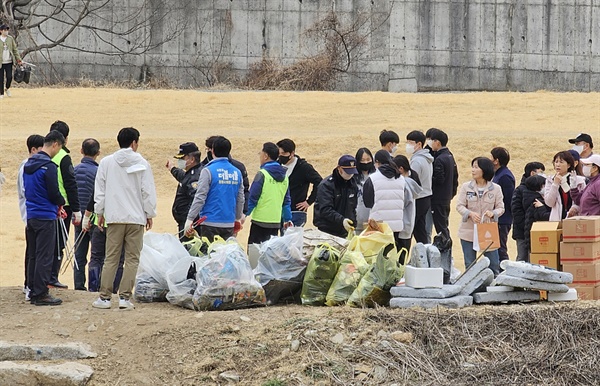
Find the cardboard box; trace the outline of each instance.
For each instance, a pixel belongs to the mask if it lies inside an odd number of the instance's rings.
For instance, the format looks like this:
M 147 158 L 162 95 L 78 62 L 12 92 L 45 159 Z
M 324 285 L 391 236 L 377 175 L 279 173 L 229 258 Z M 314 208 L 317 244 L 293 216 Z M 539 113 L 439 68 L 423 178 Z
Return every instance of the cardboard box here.
M 562 231 L 560 222 L 533 222 L 530 234 L 531 244 L 531 253 L 559 253 L 559 245 L 561 238 Z
M 600 285 L 600 264 L 563 264 L 562 271 L 570 273 L 573 275 L 573 281 L 572 286 L 595 286 Z
M 595 242 L 600 241 L 600 216 L 576 216 L 576 217 L 565 219 L 562 226 L 563 230 L 563 241 L 568 243 L 575 242 Z
M 594 243 L 574 243 L 560 242 L 560 260 L 561 264 L 573 264 L 590 263 L 592 264 L 600 262 L 600 242 Z
M 589 286 L 585 287 L 581 286 L 573 286 L 570 288 L 575 288 L 577 291 L 577 293 L 579 300 L 599 300 L 600 298 L 600 286 L 595 287 Z
M 558 254 L 544 253 L 543 254 L 537 253 L 531 253 L 530 256 L 530 263 L 544 266 L 558 270 L 558 266 L 559 260 Z

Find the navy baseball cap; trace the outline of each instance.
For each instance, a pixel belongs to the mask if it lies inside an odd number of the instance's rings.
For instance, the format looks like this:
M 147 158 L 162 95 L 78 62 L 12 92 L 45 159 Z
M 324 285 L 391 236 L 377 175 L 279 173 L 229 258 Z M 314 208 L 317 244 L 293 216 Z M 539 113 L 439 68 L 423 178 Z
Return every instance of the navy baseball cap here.
M 199 150 L 196 144 L 192 142 L 187 142 L 180 145 L 178 154 L 173 157 L 179 159 L 180 159 L 189 154 L 195 152 Z
M 343 155 L 338 161 L 338 166 L 342 167 L 342 168 L 346 173 L 351 174 L 358 174 L 358 171 L 356 167 L 356 162 L 355 157 L 354 157 L 350 155 Z
M 576 138 L 569 139 L 569 143 L 575 144 L 576 142 L 580 142 L 582 141 L 588 143 L 593 149 L 593 145 L 592 138 L 590 135 L 584 133 L 580 133 Z

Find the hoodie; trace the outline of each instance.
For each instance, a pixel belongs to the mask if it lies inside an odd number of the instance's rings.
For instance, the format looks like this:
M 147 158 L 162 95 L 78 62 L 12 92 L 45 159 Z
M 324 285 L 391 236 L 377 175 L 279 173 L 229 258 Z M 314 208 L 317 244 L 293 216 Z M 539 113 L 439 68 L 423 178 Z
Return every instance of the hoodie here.
M 25 192 L 27 219 L 50 220 L 56 220 L 59 206 L 64 205 L 65 201 L 59 190 L 57 166 L 52 161 L 47 153 L 41 151 L 27 159 L 23 169 L 23 184 Z
M 101 160 L 97 172 L 95 183 L 95 213 L 104 216 L 106 224 L 116 223 L 146 225 L 147 219 L 156 217 L 156 195 L 153 175 L 150 165 L 141 155 L 130 148 L 124 148 Z
M 422 191 L 414 198 L 419 199 L 433 195 L 432 194 L 432 184 L 433 166 L 434 158 L 427 149 L 420 149 L 413 154 L 410 160 L 410 168 L 417 172 L 420 180 Z
M 286 222 L 291 221 L 291 201 L 289 189 L 289 181 L 286 175 L 287 169 L 275 161 L 270 161 L 263 164 L 254 179 L 250 188 L 248 207 L 248 215 L 252 215 L 252 222 L 266 228 L 279 228 L 281 225 L 281 221 Z

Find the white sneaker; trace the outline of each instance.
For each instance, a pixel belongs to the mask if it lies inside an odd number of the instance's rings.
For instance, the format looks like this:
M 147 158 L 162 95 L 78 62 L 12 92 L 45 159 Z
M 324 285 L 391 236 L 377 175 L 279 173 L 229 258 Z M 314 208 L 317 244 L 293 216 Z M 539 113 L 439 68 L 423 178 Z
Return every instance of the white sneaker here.
M 3 99 L 4 97 L 4 95 L 0 95 L 0 99 Z
M 27 294 L 29 290 L 28 286 L 24 286 L 22 292 L 24 293 L 22 294 Z
M 11 97 L 11 93 L 10 89 L 6 89 L 5 92 L 5 93 L 7 97 Z
M 110 309 L 111 307 L 111 301 L 109 300 L 105 300 L 99 297 L 99 298 L 92 303 L 92 305 L 94 308 L 105 309 Z
M 30 301 L 31 300 L 30 297 L 30 289 L 28 287 L 24 287 L 24 291 L 23 291 L 25 295 L 25 299 L 26 301 Z
M 133 303 L 130 300 L 121 298 L 119 301 L 119 309 L 124 309 L 131 310 L 135 309 L 135 307 Z

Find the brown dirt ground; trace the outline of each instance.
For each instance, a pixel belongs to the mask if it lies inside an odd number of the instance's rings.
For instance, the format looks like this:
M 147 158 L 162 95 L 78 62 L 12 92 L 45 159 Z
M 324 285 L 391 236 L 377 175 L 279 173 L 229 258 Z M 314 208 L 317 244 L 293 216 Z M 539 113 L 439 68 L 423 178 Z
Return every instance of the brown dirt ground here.
M 116 134 L 121 127 L 134 126 L 141 131 L 140 151 L 153 165 L 159 199 L 155 232 L 174 232 L 176 227 L 169 211 L 177 184 L 164 167 L 166 160 L 176 153 L 179 143 L 192 140 L 201 145 L 206 137 L 217 133 L 232 139 L 234 157 L 246 163 L 251 177 L 258 171 L 257 153 L 263 142 L 289 137 L 296 141 L 298 154 L 306 158 L 326 177 L 340 155 L 355 152 L 358 147 L 378 148 L 377 136 L 381 129 L 395 129 L 402 139 L 412 129 L 442 128 L 450 135 L 449 147 L 455 154 L 463 183 L 470 178 L 470 159 L 487 154 L 493 146 L 506 146 L 512 153 L 510 166 L 518 180 L 526 162 L 540 160 L 551 170 L 552 155 L 571 146 L 565 141 L 582 131 L 600 139 L 600 94 L 558 93 L 541 92 L 533 93 L 390 94 L 386 93 L 250 92 L 149 91 L 113 89 L 15 89 L 12 97 L 0 101 L 0 165 L 8 180 L 0 194 L 0 287 L 0 295 L 1 339 L 23 342 L 83 341 L 91 344 L 100 358 L 87 361 L 96 371 L 92 384 L 212 384 L 221 371 L 234 370 L 241 374 L 243 384 L 258 384 L 282 374 L 289 382 L 307 384 L 320 380 L 309 370 L 314 353 L 303 349 L 291 354 L 282 352 L 289 346 L 288 334 L 296 335 L 299 323 L 315 323 L 324 328 L 328 322 L 343 323 L 349 332 L 360 334 L 377 334 L 377 325 L 368 321 L 369 311 L 346 309 L 306 308 L 294 306 L 215 313 L 196 313 L 164 304 L 141 304 L 135 312 L 98 311 L 91 308 L 92 294 L 56 291 L 66 302 L 61 308 L 41 309 L 25 304 L 17 286 L 22 284 L 24 239 L 15 190 L 17 167 L 26 156 L 25 138 L 32 133 L 46 134 L 51 122 L 60 118 L 71 126 L 70 146 L 75 163 L 79 162 L 78 149 L 83 138 L 94 137 L 101 142 L 103 155 L 116 151 Z M 451 231 L 455 234 L 459 220 L 454 212 L 451 218 Z M 61 280 L 72 285 L 72 275 L 69 268 Z M 86 331 L 92 323 L 99 327 L 94 333 Z M 247 228 L 240 237 L 243 244 L 247 238 Z M 383 311 L 401 317 L 403 312 Z M 250 322 L 239 320 L 242 315 L 249 316 Z M 323 382 L 333 382 L 336 378 L 326 377 Z M 509 252 L 514 255 L 515 247 L 511 243 Z M 453 256 L 461 256 L 459 246 Z M 463 266 L 459 258 L 455 265 Z

